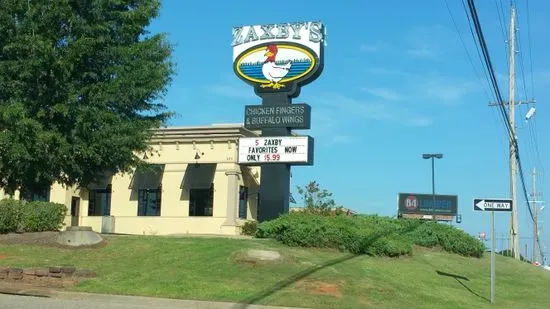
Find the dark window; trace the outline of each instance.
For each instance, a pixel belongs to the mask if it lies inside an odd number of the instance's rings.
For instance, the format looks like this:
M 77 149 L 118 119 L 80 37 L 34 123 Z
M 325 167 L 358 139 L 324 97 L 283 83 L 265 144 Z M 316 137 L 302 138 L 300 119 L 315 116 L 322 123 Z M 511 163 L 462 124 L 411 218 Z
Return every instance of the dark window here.
M 38 190 L 32 190 L 22 189 L 20 192 L 20 198 L 21 200 L 32 201 L 40 201 L 49 202 L 50 198 L 50 188 L 46 188 L 48 189 Z
M 160 216 L 161 204 L 161 188 L 157 189 L 138 189 L 138 216 Z
M 110 184 L 104 189 L 89 189 L 89 197 L 88 216 L 110 216 L 111 200 L 111 186 Z
M 189 216 L 213 216 L 213 193 L 214 189 L 212 184 L 210 188 L 204 189 L 189 189 Z
M 239 191 L 239 218 L 242 219 L 246 219 L 247 217 L 247 208 L 248 192 L 248 188 L 246 187 L 240 186 Z
M 138 192 L 138 199 L 137 216 L 161 216 L 161 210 L 162 180 L 165 164 L 145 164 L 147 165 L 142 165 L 137 168 L 132 178 L 129 188 Z

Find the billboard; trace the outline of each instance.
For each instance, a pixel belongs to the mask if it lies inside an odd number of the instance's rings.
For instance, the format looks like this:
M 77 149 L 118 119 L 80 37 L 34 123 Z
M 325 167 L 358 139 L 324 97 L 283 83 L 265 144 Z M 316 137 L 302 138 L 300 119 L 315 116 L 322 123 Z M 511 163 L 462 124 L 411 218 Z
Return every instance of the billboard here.
M 238 164 L 254 164 L 277 163 L 312 164 L 313 150 L 312 152 L 313 140 L 310 136 L 280 136 L 276 137 L 265 137 L 239 138 L 238 153 Z
M 403 214 L 438 215 L 456 216 L 458 208 L 458 197 L 455 195 L 440 195 L 436 194 L 435 197 L 431 194 L 407 193 L 399 193 L 398 198 L 398 213 Z

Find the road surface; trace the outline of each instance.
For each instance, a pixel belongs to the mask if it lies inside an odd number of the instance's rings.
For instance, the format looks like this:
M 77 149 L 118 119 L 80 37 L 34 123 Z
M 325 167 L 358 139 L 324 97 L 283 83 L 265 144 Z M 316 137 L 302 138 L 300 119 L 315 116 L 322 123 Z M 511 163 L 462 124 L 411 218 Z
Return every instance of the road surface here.
M 165 309 L 285 309 L 282 307 L 277 307 L 237 304 L 217 302 L 209 302 L 154 298 L 95 294 L 75 293 L 69 293 L 65 294 L 56 294 L 55 297 L 47 297 L 25 296 L 5 294 L 0 294 L 0 308 L 13 309 L 102 309 L 106 308 L 113 309 L 156 309 L 160 308 Z

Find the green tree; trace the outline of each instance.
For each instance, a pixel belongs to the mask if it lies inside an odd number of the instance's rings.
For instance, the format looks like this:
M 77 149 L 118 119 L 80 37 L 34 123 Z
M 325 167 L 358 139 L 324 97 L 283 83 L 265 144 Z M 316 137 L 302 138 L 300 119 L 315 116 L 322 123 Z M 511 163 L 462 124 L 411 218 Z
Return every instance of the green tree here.
M 332 193 L 325 189 L 321 189 L 320 185 L 315 181 L 310 181 L 307 185 L 303 187 L 297 186 L 298 193 L 302 197 L 304 209 L 304 211 L 308 213 L 324 215 L 328 215 L 332 214 L 334 209 L 336 214 L 342 214 L 342 207 L 337 205 L 332 197 Z
M 142 161 L 136 154 L 145 151 L 153 129 L 163 125 L 172 115 L 160 101 L 174 73 L 174 64 L 171 60 L 172 49 L 164 34 L 150 34 L 146 29 L 152 19 L 159 15 L 160 0 L 0 0 L 0 186 L 11 194 L 16 188 L 43 189 L 56 182 L 68 185 L 85 185 L 97 179 L 104 172 L 127 172 Z

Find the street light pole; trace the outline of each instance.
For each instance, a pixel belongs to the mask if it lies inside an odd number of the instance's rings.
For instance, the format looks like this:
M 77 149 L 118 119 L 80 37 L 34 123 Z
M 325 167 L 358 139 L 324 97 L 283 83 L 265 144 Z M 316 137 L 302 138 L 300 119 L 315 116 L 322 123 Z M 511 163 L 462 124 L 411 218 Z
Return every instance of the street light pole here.
M 435 222 L 436 221 L 435 212 L 435 181 L 434 162 L 434 158 L 432 155 L 431 159 L 432 167 L 432 218 Z
M 443 154 L 439 153 L 434 153 L 436 154 L 423 154 L 422 158 L 427 159 L 431 159 L 432 171 L 432 218 L 435 222 L 436 220 L 435 207 L 435 167 L 434 161 L 436 158 L 439 159 L 443 158 Z

